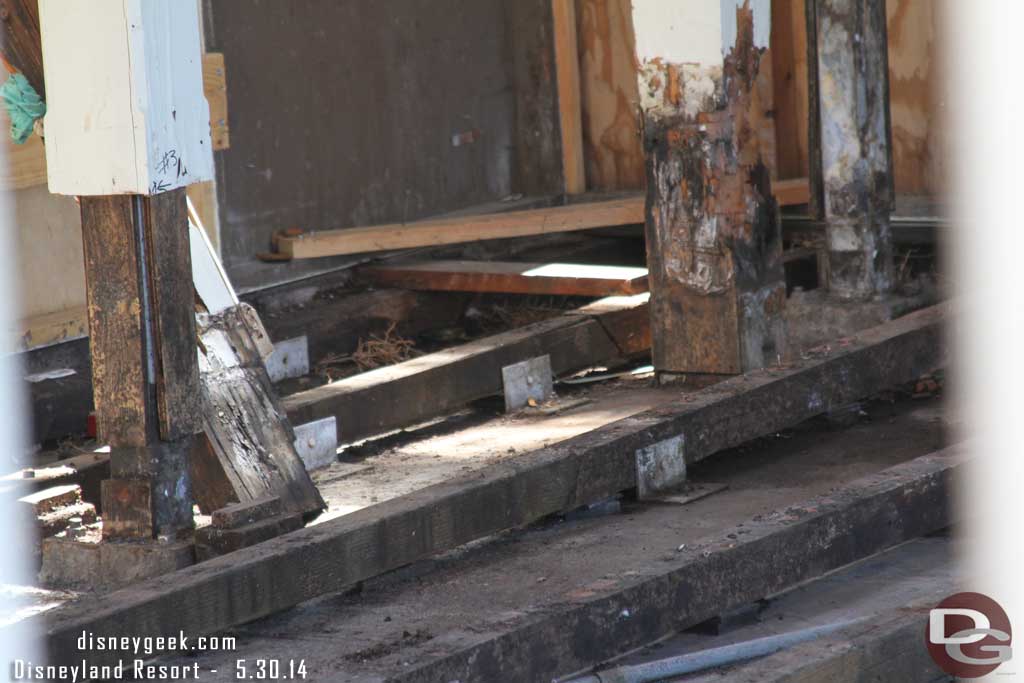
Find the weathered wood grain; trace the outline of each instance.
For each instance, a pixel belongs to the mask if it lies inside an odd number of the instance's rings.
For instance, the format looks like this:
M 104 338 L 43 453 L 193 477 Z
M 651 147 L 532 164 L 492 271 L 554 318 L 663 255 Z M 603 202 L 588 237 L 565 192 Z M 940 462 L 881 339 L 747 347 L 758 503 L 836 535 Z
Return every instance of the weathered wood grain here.
M 307 515 L 323 509 L 324 503 L 295 449 L 293 432 L 275 395 L 258 349 L 239 305 L 219 315 L 201 315 L 199 325 L 203 351 L 200 362 L 203 424 L 210 448 L 193 451 L 193 457 L 214 456 L 223 475 L 228 479 L 238 502 L 248 502 L 270 496 L 279 496 L 286 511 Z M 222 493 L 223 486 L 202 489 L 209 502 Z M 217 464 L 209 462 L 195 465 L 213 476 L 218 473 Z
M 73 644 L 84 628 L 103 635 L 176 634 L 181 629 L 192 635 L 212 633 L 260 617 L 462 544 L 609 496 L 636 485 L 635 453 L 638 448 L 684 434 L 686 462 L 696 462 L 718 451 L 803 421 L 807 418 L 917 376 L 947 361 L 941 328 L 947 313 L 945 307 L 934 307 L 862 333 L 829 351 L 790 366 L 752 372 L 729 380 L 655 409 L 460 479 L 437 485 L 209 562 L 105 596 L 102 602 L 88 600 L 47 614 L 49 651 L 55 662 L 74 660 L 78 655 Z M 858 536 L 837 547 L 851 549 L 868 541 Z M 710 568 L 720 573 L 722 566 L 711 562 Z
M 497 624 L 493 631 L 453 652 L 441 652 L 425 661 L 419 659 L 386 679 L 395 683 L 429 683 L 435 681 L 490 681 L 499 670 L 505 680 L 538 681 L 558 680 L 572 672 L 594 666 L 604 659 L 639 647 L 764 598 L 920 536 L 946 528 L 964 516 L 951 499 L 958 479 L 970 465 L 963 447 L 952 447 L 896 466 L 841 487 L 837 490 L 743 522 L 743 535 L 723 536 L 681 553 L 650 574 L 604 588 L 594 586 L 589 598 L 552 606 L 531 619 L 521 619 L 514 625 Z M 834 680 L 813 675 L 805 681 Z M 632 618 L 621 618 L 625 607 Z
M 139 252 L 134 227 L 133 196 L 81 197 L 82 229 L 87 278 L 88 315 L 98 438 L 114 447 L 144 447 L 157 428 L 148 402 L 143 331 Z
M 161 438 L 168 441 L 175 441 L 201 431 L 200 385 L 196 354 L 195 296 L 193 283 L 185 188 L 146 198 L 145 220 L 154 320 L 154 352 L 158 363 L 157 398 Z

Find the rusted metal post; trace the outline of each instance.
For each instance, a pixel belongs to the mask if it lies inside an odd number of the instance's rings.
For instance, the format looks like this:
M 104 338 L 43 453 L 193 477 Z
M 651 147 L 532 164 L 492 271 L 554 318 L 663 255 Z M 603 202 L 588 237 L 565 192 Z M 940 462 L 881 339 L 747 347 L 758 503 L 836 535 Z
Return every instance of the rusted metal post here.
M 889 103 L 887 36 L 885 0 L 811 0 L 807 5 L 816 22 L 817 74 L 820 120 L 820 145 L 828 260 L 828 288 L 834 296 L 844 299 L 866 299 L 891 291 L 894 282 L 890 214 L 894 200 Z
M 653 356 L 656 369 L 663 374 L 732 374 L 774 363 L 783 354 L 785 287 L 778 213 L 771 189 L 769 165 L 771 151 L 763 145 L 761 132 L 771 125 L 771 101 L 763 94 L 771 92 L 768 45 L 770 4 L 767 0 L 697 0 L 685 3 L 633 0 L 647 173 L 646 236 L 652 295 Z

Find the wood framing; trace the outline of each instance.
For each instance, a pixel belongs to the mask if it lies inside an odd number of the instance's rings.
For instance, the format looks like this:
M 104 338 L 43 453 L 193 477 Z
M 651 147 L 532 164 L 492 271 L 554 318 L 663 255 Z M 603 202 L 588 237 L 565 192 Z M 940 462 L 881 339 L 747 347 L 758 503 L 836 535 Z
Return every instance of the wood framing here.
M 337 418 L 339 442 L 350 442 L 393 429 L 412 425 L 456 409 L 471 401 L 502 392 L 501 368 L 537 356 L 550 355 L 553 373 L 560 374 L 622 359 L 646 351 L 650 344 L 647 295 L 607 299 L 569 314 L 384 368 L 364 373 L 284 398 L 283 405 L 293 423 L 300 424 L 332 416 Z
M 387 263 L 360 268 L 357 275 L 360 279 L 377 286 L 386 286 L 425 291 L 454 291 L 598 297 L 641 294 L 647 291 L 647 268 L 563 263 L 531 263 L 484 261 L 424 261 L 407 263 Z
M 551 0 L 552 8 L 555 54 L 555 63 L 557 76 L 559 117 L 562 145 L 563 172 L 566 194 L 579 194 L 586 190 L 582 125 L 581 97 L 575 0 Z
M 131 588 L 45 614 L 50 654 L 55 664 L 76 661 L 75 641 L 84 629 L 107 637 L 145 633 L 155 636 L 176 634 L 181 630 L 198 637 L 244 623 L 466 543 L 562 511 L 607 498 L 636 484 L 636 449 L 684 434 L 686 463 L 694 463 L 725 449 L 798 423 L 817 414 L 919 376 L 947 362 L 941 332 L 947 309 L 940 305 L 855 335 L 847 343 L 788 366 L 752 372 L 723 382 L 660 407 L 466 477 L 438 485 Z
M 419 221 L 414 223 L 382 225 L 307 233 L 296 237 L 278 237 L 277 242 L 278 251 L 291 258 L 316 258 L 326 256 L 359 253 L 555 233 L 632 224 L 642 222 L 642 205 L 635 196 L 620 199 L 588 202 L 550 208 Z
M 228 118 L 228 109 L 226 71 L 224 56 L 222 53 L 205 53 L 202 58 L 203 84 L 203 90 L 209 106 L 212 148 L 215 152 L 230 148 L 230 136 Z
M 128 195 L 81 198 L 94 400 L 99 438 L 111 446 L 111 479 L 103 482 L 104 537 L 150 541 L 160 535 L 172 537 L 193 526 L 187 456 L 193 435 L 200 430 L 197 404 L 198 382 L 190 259 L 184 188 L 150 198 Z
M 300 259 L 430 246 L 519 237 L 644 223 L 645 197 L 641 194 L 630 194 L 612 199 L 579 202 L 565 206 L 480 215 L 472 215 L 426 220 L 409 223 L 381 225 L 311 232 L 295 236 L 280 235 L 276 240 L 278 252 L 290 258 Z M 794 179 L 781 184 L 779 202 L 785 205 L 806 203 L 806 179 Z

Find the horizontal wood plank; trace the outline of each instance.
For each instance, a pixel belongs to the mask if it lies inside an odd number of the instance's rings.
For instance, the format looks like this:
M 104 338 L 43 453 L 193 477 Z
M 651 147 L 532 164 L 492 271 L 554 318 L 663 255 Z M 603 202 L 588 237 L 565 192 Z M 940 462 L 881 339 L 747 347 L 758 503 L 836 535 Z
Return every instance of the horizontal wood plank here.
M 613 200 L 589 202 L 548 208 L 481 215 L 473 215 L 427 220 L 403 224 L 393 224 L 313 232 L 294 237 L 279 237 L 277 241 L 278 250 L 283 254 L 296 259 L 360 253 L 557 233 L 640 223 L 644 221 L 644 197 L 638 195 Z
M 428 488 L 139 585 L 47 613 L 49 652 L 55 664 L 81 659 L 74 643 L 84 629 L 103 636 L 138 635 L 209 634 L 277 612 L 299 603 L 492 534 L 609 497 L 636 484 L 635 450 L 683 434 L 687 462 L 697 462 L 720 450 L 768 434 L 896 384 L 911 380 L 947 361 L 941 328 L 948 315 L 946 306 L 936 306 L 864 332 L 824 353 L 794 363 L 733 378 L 655 409 L 458 479 Z
M 280 236 L 276 239 L 278 252 L 290 258 L 303 259 L 499 239 L 638 224 L 645 222 L 645 196 L 638 193 L 614 199 L 578 203 L 565 206 L 480 215 L 470 215 L 403 223 L 310 232 L 297 236 Z M 780 205 L 804 204 L 808 201 L 807 179 L 777 181 L 773 186 Z
M 293 424 L 301 424 L 333 416 L 337 418 L 339 443 L 350 442 L 397 428 L 411 425 L 456 409 L 471 401 L 502 392 L 501 368 L 537 356 L 550 355 L 553 372 L 559 374 L 613 361 L 642 351 L 640 340 L 630 340 L 627 350 L 607 330 L 616 325 L 610 322 L 616 315 L 618 325 L 628 327 L 635 332 L 649 328 L 647 295 L 620 298 L 604 303 L 600 313 L 576 312 L 387 367 L 378 369 L 295 394 L 284 399 L 283 404 Z
M 598 297 L 641 294 L 648 291 L 646 268 L 581 264 L 551 263 L 546 264 L 485 261 L 428 261 L 408 263 L 392 263 L 369 266 L 359 269 L 359 276 L 373 285 L 427 291 L 450 291 Z

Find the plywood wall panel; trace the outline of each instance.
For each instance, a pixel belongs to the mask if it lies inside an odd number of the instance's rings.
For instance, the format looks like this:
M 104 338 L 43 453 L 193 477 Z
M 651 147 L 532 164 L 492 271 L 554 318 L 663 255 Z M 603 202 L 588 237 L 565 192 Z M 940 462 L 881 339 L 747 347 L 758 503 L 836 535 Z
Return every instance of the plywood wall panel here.
M 584 136 L 584 153 L 588 189 L 612 191 L 640 190 L 644 183 L 644 161 L 639 134 L 638 93 L 634 51 L 635 42 L 630 0 L 577 0 L 577 12 Z
M 939 68 L 941 61 L 937 52 L 941 5 L 933 0 L 888 0 L 887 7 L 890 48 L 889 53 L 894 166 L 897 193 L 904 194 L 936 196 L 942 194 L 945 169 L 941 93 L 943 76 Z
M 774 0 L 772 4 L 771 46 L 774 81 L 778 176 L 783 179 L 808 177 L 808 85 L 806 32 L 804 14 L 804 0 Z

